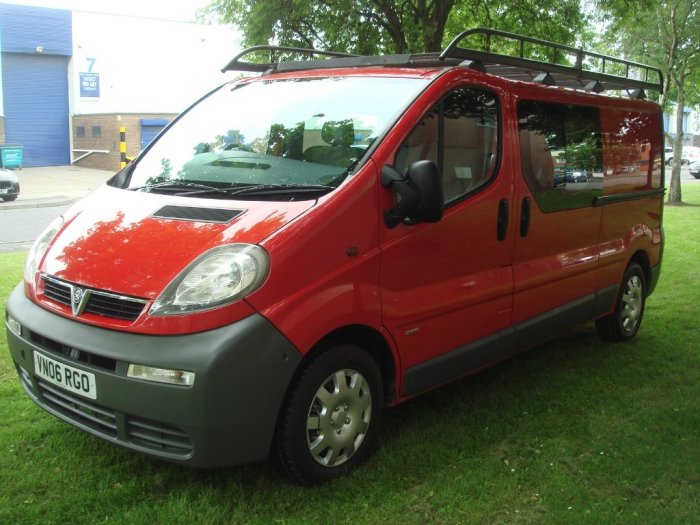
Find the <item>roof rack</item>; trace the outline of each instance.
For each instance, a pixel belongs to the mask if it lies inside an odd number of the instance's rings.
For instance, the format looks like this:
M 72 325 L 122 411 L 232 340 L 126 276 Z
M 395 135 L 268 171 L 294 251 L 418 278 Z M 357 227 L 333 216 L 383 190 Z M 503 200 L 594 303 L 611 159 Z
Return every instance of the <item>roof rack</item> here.
M 542 83 L 597 92 L 612 90 L 627 91 L 633 98 L 645 98 L 644 90 L 663 91 L 663 75 L 659 69 L 639 63 L 534 38 L 492 29 L 476 28 L 459 33 L 440 55 L 441 60 L 457 58 L 474 62 L 486 72 L 511 79 Z M 461 47 L 458 45 L 469 37 L 481 37 L 484 50 Z M 500 43 L 504 48 L 517 49 L 517 56 L 491 52 L 491 46 Z M 525 57 L 528 50 L 538 52 L 545 55 L 546 59 L 536 59 Z M 561 63 L 568 60 L 569 64 Z
M 262 45 L 245 49 L 231 60 L 221 71 L 244 71 L 261 73 L 344 67 L 380 66 L 385 67 L 436 67 L 457 66 L 468 67 L 506 78 L 576 89 L 582 89 L 598 93 L 608 90 L 624 91 L 634 98 L 646 98 L 645 90 L 662 92 L 663 76 L 660 70 L 647 65 L 534 38 L 492 29 L 476 28 L 459 33 L 442 53 L 434 53 L 368 56 L 293 47 Z M 267 53 L 270 60 L 261 63 L 242 61 L 245 56 Z M 481 39 L 481 49 L 459 46 L 462 42 L 476 37 Z M 491 52 L 492 46 L 517 51 L 513 54 Z M 529 52 L 545 59 L 526 57 Z M 286 57 L 304 57 L 301 61 Z

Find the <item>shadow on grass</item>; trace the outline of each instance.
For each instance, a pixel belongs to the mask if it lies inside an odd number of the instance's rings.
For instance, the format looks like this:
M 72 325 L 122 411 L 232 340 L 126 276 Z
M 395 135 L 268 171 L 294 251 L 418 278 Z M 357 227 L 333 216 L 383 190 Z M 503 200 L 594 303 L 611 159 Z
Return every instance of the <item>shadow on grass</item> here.
M 700 207 L 700 204 L 690 203 L 685 202 L 681 201 L 680 203 L 672 202 L 665 202 L 664 205 L 668 207 L 677 207 L 681 208 L 686 207 Z

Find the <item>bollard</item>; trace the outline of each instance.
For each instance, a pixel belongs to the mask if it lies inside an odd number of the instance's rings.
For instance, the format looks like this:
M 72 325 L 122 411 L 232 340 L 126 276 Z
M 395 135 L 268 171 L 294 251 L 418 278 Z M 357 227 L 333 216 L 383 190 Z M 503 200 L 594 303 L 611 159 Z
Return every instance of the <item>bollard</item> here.
M 120 127 L 120 168 L 124 168 L 127 164 L 126 149 L 126 127 Z

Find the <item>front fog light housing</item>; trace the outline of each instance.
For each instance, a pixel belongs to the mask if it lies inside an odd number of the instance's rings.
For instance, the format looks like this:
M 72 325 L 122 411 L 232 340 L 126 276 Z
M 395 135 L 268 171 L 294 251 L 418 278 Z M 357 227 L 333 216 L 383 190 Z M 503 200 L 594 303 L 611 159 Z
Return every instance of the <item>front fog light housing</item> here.
M 128 377 L 142 380 L 181 386 L 192 386 L 195 379 L 195 372 L 158 368 L 135 364 L 129 364 L 127 375 Z
M 22 327 L 20 323 L 8 314 L 7 317 L 7 325 L 12 332 L 16 335 L 20 337 L 21 337 L 22 333 Z

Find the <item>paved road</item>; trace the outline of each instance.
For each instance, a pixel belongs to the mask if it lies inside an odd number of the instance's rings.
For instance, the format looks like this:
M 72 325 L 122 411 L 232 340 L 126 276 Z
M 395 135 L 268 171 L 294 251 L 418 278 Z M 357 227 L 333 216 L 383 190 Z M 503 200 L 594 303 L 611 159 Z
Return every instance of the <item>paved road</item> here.
M 30 248 L 33 242 L 53 219 L 67 209 L 67 204 L 66 206 L 20 209 L 0 209 L 0 252 L 26 251 Z

